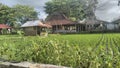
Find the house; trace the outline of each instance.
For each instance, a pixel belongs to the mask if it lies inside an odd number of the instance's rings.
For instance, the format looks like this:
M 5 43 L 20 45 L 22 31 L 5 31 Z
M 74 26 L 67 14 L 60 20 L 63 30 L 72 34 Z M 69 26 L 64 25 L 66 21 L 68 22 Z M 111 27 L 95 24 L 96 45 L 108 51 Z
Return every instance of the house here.
M 100 31 L 104 29 L 103 26 L 102 22 L 97 21 L 99 20 L 93 19 L 88 19 L 85 21 L 86 27 L 86 31 Z
M 53 26 L 52 27 L 52 33 L 76 33 L 81 31 L 85 31 L 85 24 L 80 23 L 76 22 L 74 22 L 69 19 L 63 14 L 58 13 L 54 13 L 54 14 L 48 16 L 46 20 L 46 24 Z
M 26 35 L 30 35 L 34 36 L 35 35 L 40 35 L 42 31 L 43 33 L 46 29 L 52 27 L 50 25 L 44 24 L 40 21 L 38 20 L 34 20 L 36 21 L 28 21 L 21 26 L 22 27 L 25 34 Z
M 3 34 L 3 31 L 1 30 L 6 29 L 8 30 L 5 32 L 10 32 L 11 27 L 5 24 L 0 24 L 0 34 Z

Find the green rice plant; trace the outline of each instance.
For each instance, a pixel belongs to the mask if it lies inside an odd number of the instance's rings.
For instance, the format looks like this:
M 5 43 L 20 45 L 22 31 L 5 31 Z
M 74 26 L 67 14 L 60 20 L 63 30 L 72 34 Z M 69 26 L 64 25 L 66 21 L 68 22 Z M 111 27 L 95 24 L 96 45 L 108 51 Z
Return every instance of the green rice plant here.
M 39 63 L 48 64 L 61 65 L 70 67 L 75 68 L 119 68 L 120 66 L 120 34 L 74 34 L 72 35 L 48 35 L 48 37 L 32 36 L 21 36 L 23 37 L 16 35 L 4 35 L 0 36 L 0 58 L 4 59 L 11 62 L 19 62 L 24 61 L 35 62 Z

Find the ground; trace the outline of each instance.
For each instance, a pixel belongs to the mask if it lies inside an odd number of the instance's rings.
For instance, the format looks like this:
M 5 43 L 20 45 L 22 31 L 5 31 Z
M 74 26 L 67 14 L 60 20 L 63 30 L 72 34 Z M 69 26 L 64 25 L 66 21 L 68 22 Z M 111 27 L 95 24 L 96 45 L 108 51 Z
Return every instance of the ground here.
M 28 36 L 10 35 L 0 35 L 0 58 L 6 60 L 6 61 L 15 62 L 25 61 L 43 63 L 48 64 L 61 65 L 76 68 L 95 68 L 99 67 L 104 68 L 102 67 L 109 68 L 119 68 L 120 66 L 120 34 L 118 33 L 108 33 L 106 34 L 72 34 L 62 35 L 58 34 L 52 35 L 48 35 L 48 37 L 32 36 Z

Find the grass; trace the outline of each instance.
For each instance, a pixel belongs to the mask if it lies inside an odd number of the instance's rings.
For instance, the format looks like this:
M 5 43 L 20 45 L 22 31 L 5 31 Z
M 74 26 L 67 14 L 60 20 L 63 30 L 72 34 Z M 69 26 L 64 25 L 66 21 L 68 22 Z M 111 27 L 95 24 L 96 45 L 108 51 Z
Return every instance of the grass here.
M 0 38 L 0 57 L 3 59 L 13 62 L 27 61 L 32 62 L 36 62 L 40 63 L 51 64 L 67 66 L 75 68 L 119 68 L 120 66 L 120 34 L 118 33 L 113 33 L 109 34 L 78 34 L 58 35 L 60 34 L 52 35 L 47 36 L 49 37 L 31 36 L 27 36 L 9 35 L 1 35 Z

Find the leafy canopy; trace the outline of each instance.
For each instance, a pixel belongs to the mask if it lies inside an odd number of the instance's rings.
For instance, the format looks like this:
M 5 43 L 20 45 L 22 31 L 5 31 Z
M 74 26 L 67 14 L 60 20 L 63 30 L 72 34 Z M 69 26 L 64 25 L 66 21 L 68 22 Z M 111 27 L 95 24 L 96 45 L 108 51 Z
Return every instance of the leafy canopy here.
M 16 22 L 21 22 L 22 24 L 29 20 L 31 20 L 38 19 L 37 12 L 33 9 L 35 8 L 24 5 L 16 5 L 12 7 L 7 6 L 0 3 L 0 23 L 4 24 L 8 24 L 12 26 L 14 26 L 19 23 Z
M 45 8 L 46 10 L 44 11 L 50 15 L 54 13 L 55 12 L 61 13 L 65 15 L 69 18 L 74 18 L 76 20 L 83 20 L 81 19 L 85 18 L 94 11 L 93 8 L 95 7 L 96 1 L 97 0 L 54 0 L 47 2 Z
M 38 19 L 37 14 L 37 12 L 33 9 L 35 8 L 24 5 L 18 5 L 20 4 L 13 6 L 13 11 L 14 9 L 17 21 L 21 22 L 22 24 L 29 20 L 31 20 Z

